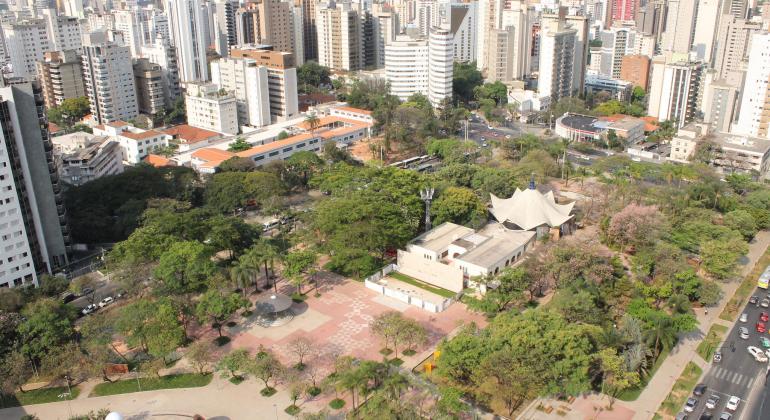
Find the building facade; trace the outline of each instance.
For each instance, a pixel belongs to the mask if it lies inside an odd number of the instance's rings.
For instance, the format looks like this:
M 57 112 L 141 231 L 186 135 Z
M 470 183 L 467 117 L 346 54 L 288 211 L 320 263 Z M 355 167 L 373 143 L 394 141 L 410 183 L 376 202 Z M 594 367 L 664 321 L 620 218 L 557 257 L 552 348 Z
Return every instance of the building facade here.
M 139 115 L 133 69 L 129 48 L 109 42 L 90 45 L 84 46 L 82 61 L 85 84 L 91 107 L 91 112 L 94 120 L 101 124 L 109 122 L 134 119 Z
M 364 70 L 363 32 L 360 17 L 358 11 L 354 9 L 350 3 L 333 3 L 321 3 L 316 6 L 315 24 L 318 42 L 318 63 L 333 70 L 350 71 Z
M 770 138 L 770 53 L 770 33 L 755 33 L 751 38 L 751 45 L 748 65 L 738 120 L 733 132 L 749 136 L 763 138 Z
M 170 102 L 166 96 L 167 90 L 164 85 L 162 68 L 158 65 L 145 58 L 141 58 L 134 61 L 133 67 L 133 71 L 135 82 L 138 107 L 139 112 L 146 115 L 153 116 L 163 112 L 166 104 Z
M 699 114 L 704 72 L 704 67 L 703 63 L 681 61 L 670 63 L 662 56 L 653 58 L 650 80 L 650 88 L 648 94 L 648 106 L 647 113 L 661 121 L 669 120 L 676 121 L 678 127 L 682 127 L 687 123 L 694 120 Z
M 190 83 L 187 88 L 185 96 L 185 101 L 188 125 L 221 133 L 233 135 L 239 133 L 237 102 L 234 94 L 228 92 L 211 83 Z
M 200 0 L 167 0 L 166 5 L 166 12 L 168 13 L 171 32 L 171 39 L 177 55 L 177 63 L 179 70 L 179 75 L 181 83 L 205 81 L 209 80 L 208 67 L 206 58 L 207 38 L 207 18 L 204 14 Z
M 49 108 L 60 105 L 64 100 L 86 96 L 85 84 L 84 84 L 81 58 L 76 50 L 67 50 L 65 51 L 59 51 L 45 52 L 44 60 L 37 62 L 37 74 L 43 93 L 46 106 Z
M 231 50 L 231 57 L 238 59 L 246 59 L 253 60 L 255 66 L 266 69 L 270 118 L 272 122 L 278 122 L 293 118 L 299 115 L 297 80 L 297 73 L 293 54 L 287 52 L 256 49 L 243 49 Z

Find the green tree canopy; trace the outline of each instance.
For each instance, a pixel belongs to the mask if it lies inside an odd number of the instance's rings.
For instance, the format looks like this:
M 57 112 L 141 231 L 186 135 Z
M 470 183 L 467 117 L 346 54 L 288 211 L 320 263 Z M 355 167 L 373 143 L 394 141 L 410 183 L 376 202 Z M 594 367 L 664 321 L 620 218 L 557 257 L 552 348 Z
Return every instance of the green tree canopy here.
M 474 92 L 475 88 L 483 84 L 483 77 L 481 73 L 476 67 L 476 62 L 466 63 L 455 62 L 453 72 L 453 86 L 454 96 L 458 99 L 466 103 L 471 102 L 475 97 Z
M 471 189 L 460 187 L 449 187 L 440 193 L 433 203 L 432 207 L 433 223 L 437 225 L 448 222 L 477 227 L 483 225 L 487 217 L 487 211 L 486 207 L 476 194 Z
M 38 361 L 43 359 L 50 353 L 70 340 L 74 335 L 73 322 L 76 317 L 75 308 L 52 298 L 44 298 L 28 304 L 21 313 L 25 319 L 18 326 L 21 344 L 21 351 L 32 360 Z
M 280 180 L 274 174 L 258 171 L 251 172 L 226 172 L 215 174 L 207 184 L 204 194 L 206 205 L 215 210 L 223 213 L 232 211 L 240 207 L 245 207 L 251 203 L 264 206 L 269 205 L 278 197 L 284 194 L 285 189 Z
M 184 294 L 202 290 L 217 270 L 210 258 L 211 252 L 207 247 L 198 242 L 185 241 L 172 244 L 161 256 L 158 265 L 154 271 L 154 275 L 159 282 L 160 287 L 164 292 L 172 294 Z

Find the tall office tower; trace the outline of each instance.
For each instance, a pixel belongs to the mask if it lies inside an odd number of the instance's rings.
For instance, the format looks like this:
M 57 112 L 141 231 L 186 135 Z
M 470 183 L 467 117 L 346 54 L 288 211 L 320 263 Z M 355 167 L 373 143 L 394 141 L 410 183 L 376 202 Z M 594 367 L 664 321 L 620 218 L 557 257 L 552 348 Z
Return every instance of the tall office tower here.
M 83 0 L 61 0 L 63 4 L 64 10 L 64 15 L 80 19 L 84 19 L 85 17 L 84 9 L 83 4 Z
M 640 86 L 646 91 L 648 87 L 648 81 L 650 65 L 650 57 L 647 55 L 627 55 L 622 58 L 621 63 L 620 79 L 633 83 L 636 86 Z
M 636 32 L 628 27 L 612 27 L 607 30 L 601 32 L 600 37 L 602 42 L 601 51 L 601 64 L 599 74 L 616 79 L 620 79 L 621 75 L 621 66 L 623 57 L 632 54 L 634 49 Z
M 611 0 L 610 5 L 612 22 L 627 22 L 635 20 L 637 11 L 637 0 Z
M 53 148 L 48 135 L 41 97 L 29 82 L 0 87 L 0 125 L 2 129 L 0 136 L 0 234 L 3 246 L 0 250 L 0 287 L 13 287 L 38 284 L 38 274 L 51 273 L 67 264 L 67 251 L 68 231 L 58 178 L 52 154 Z
M 754 33 L 751 37 L 748 67 L 743 90 L 738 121 L 734 128 L 733 132 L 744 135 L 763 138 L 770 138 L 770 54 L 766 53 L 770 50 L 770 33 L 764 32 L 762 33 Z
M 720 21 L 715 43 L 714 64 L 714 68 L 717 72 L 716 79 L 726 79 L 731 81 L 736 86 L 740 86 L 741 74 L 745 69 L 745 64 L 748 59 L 750 40 L 753 34 L 758 33 L 761 29 L 761 23 L 757 22 L 752 22 L 742 19 L 738 19 L 731 15 L 722 15 Z
M 695 28 L 695 19 L 697 15 L 697 0 L 669 0 L 666 18 L 665 31 L 662 38 L 662 50 L 682 54 L 688 54 L 692 46 Z
M 165 106 L 168 101 L 165 96 L 167 91 L 163 85 L 162 70 L 159 65 L 151 62 L 146 58 L 141 58 L 134 61 L 133 66 L 133 72 L 135 81 L 138 109 L 140 113 L 151 116 L 164 112 Z
M 516 56 L 515 52 L 516 42 L 516 32 L 514 27 L 510 26 L 506 29 L 494 29 L 487 32 L 489 49 L 487 49 L 488 55 L 486 61 L 486 80 L 490 83 L 501 81 L 503 83 L 518 79 L 515 77 L 514 60 L 511 59 Z
M 361 37 L 363 68 L 368 69 L 372 69 L 376 68 L 377 60 L 376 50 L 377 44 L 377 34 L 375 34 L 375 28 L 374 17 L 370 10 L 361 10 L 359 12 L 361 31 Z
M 83 66 L 86 89 L 90 101 L 92 117 L 100 124 L 122 120 L 126 121 L 138 117 L 138 107 L 134 77 L 130 52 L 129 48 L 110 42 L 89 43 L 83 47 Z
M 711 64 L 713 59 L 713 51 L 719 18 L 720 0 L 699 0 L 698 3 L 696 20 L 693 39 L 692 50 L 696 55 L 696 59 L 706 63 Z
M 469 63 L 475 60 L 477 54 L 476 49 L 476 36 L 478 31 L 477 26 L 477 19 L 476 12 L 478 3 L 472 2 L 473 3 L 453 4 L 449 4 L 449 26 L 453 35 L 454 55 L 455 61 Z
M 560 7 L 556 14 L 543 14 L 541 18 L 541 23 L 543 28 L 550 27 L 552 31 L 558 32 L 564 29 L 575 29 L 575 46 L 572 60 L 573 68 L 571 73 L 573 78 L 572 85 L 573 92 L 584 92 L 585 74 L 588 52 L 588 23 L 586 17 L 582 16 L 568 15 L 566 7 Z M 542 64 L 542 60 L 538 59 L 538 65 Z M 533 55 L 537 52 L 533 49 Z M 542 33 L 539 35 L 542 40 Z M 533 47 L 535 41 L 533 39 Z
M 734 119 L 738 97 L 738 88 L 727 83 L 723 80 L 714 80 L 715 71 L 711 70 L 707 72 L 702 104 L 703 120 L 711 126 L 713 132 L 729 132 Z
M 169 45 L 168 41 L 158 36 L 153 44 L 141 46 L 141 55 L 146 58 L 151 62 L 160 66 L 161 70 L 161 79 L 164 89 L 164 97 L 167 101 L 166 106 L 170 106 L 175 100 L 181 96 L 181 92 L 177 60 L 175 49 Z
M 78 51 L 74 50 L 66 50 L 64 51 L 57 51 L 45 52 L 44 60 L 37 62 L 37 75 L 40 83 L 45 104 L 48 108 L 60 105 L 64 100 L 86 96 L 85 87 L 83 77 L 81 58 Z
M 350 3 L 318 3 L 315 22 L 317 31 L 318 47 L 318 63 L 333 70 L 353 71 L 363 69 L 364 62 L 363 51 L 363 42 L 361 20 L 358 12 L 352 8 Z
M 385 67 L 386 75 L 390 88 L 390 93 L 396 96 L 403 101 L 407 100 L 414 93 L 428 94 L 429 51 L 428 40 L 422 39 L 414 39 L 406 35 L 398 35 L 395 40 L 385 45 Z
M 245 7 L 238 9 L 235 14 L 236 32 L 237 45 L 252 44 L 270 45 L 276 50 L 294 53 L 294 18 L 291 4 L 278 0 L 260 0 L 259 2 L 247 3 Z
M 237 45 L 237 38 L 235 18 L 236 11 L 239 5 L 238 1 L 230 0 L 217 0 L 212 4 L 214 23 L 214 48 L 221 57 L 226 57 L 230 48 Z
M 78 50 L 82 47 L 81 32 L 81 26 L 79 18 L 65 16 L 57 14 L 55 9 L 47 9 L 42 12 L 42 18 L 45 22 L 47 31 L 50 41 L 52 50 L 69 50 L 71 49 Z
M 543 19 L 543 27 L 540 35 L 538 89 L 541 95 L 551 97 L 554 103 L 562 98 L 571 96 L 576 89 L 574 82 L 573 66 L 576 56 L 577 30 L 566 26 L 561 20 L 549 20 Z
M 650 87 L 648 93 L 648 106 L 647 113 L 661 121 L 669 120 L 677 122 L 677 126 L 681 127 L 695 118 L 698 114 L 703 82 L 704 64 L 696 62 L 678 61 L 668 63 L 664 56 L 657 56 L 653 59 L 650 80 Z
M 728 14 L 733 16 L 738 19 L 748 19 L 749 6 L 748 8 L 749 2 L 746 0 L 724 0 L 722 7 L 722 14 Z
M 297 94 L 297 72 L 293 54 L 286 52 L 255 49 L 233 49 L 230 57 L 237 59 L 250 59 L 256 66 L 267 68 L 268 93 L 270 104 L 270 117 L 273 122 L 284 121 L 295 117 L 299 114 Z
M 206 55 L 206 25 L 206 18 L 203 14 L 199 0 L 166 0 L 166 12 L 169 16 L 172 44 L 176 50 L 181 83 L 196 81 L 205 81 L 209 79 Z
M 291 12 L 293 35 L 293 46 L 292 51 L 294 55 L 295 64 L 299 66 L 303 65 L 305 61 L 304 42 L 304 28 L 302 8 L 296 5 L 291 7 Z
M 316 23 L 316 4 L 317 0 L 296 0 L 302 11 L 303 27 L 303 42 L 304 57 L 305 61 L 310 60 L 318 60 L 318 43 Z
M 2 28 L 6 43 L 7 52 L 12 69 L 13 76 L 30 79 L 35 77 L 36 69 L 36 62 L 42 60 L 44 52 L 51 50 L 51 43 L 47 34 L 46 25 L 43 20 L 33 20 L 14 23 L 6 23 L 2 25 Z
M 453 58 L 454 52 L 452 31 L 448 28 L 434 27 L 430 29 L 429 44 L 428 98 L 434 107 L 443 107 L 444 100 L 451 100 L 453 92 Z
M 114 22 L 114 30 L 122 32 L 124 40 L 126 46 L 128 46 L 132 57 L 139 57 L 140 49 L 144 43 L 143 40 L 141 23 L 139 13 L 137 9 L 133 9 L 129 10 L 116 10 L 112 12 L 115 17 Z
M 399 31 L 399 17 L 395 12 L 382 10 L 381 6 L 375 4 L 373 14 L 373 22 L 374 26 L 373 30 L 375 38 L 375 63 L 377 68 L 384 68 L 385 64 L 385 46 L 394 41 Z
M 256 127 L 262 127 L 271 123 L 269 90 L 267 68 L 256 64 L 255 60 L 243 58 L 223 58 L 211 63 L 212 82 L 221 88 L 235 95 L 239 125 L 244 125 Z

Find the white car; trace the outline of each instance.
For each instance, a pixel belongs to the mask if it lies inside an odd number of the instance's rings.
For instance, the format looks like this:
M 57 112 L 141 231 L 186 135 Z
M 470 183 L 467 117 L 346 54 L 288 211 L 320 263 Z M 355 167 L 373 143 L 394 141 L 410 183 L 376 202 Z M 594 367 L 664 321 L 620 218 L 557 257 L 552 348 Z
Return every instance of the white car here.
M 749 333 L 747 328 L 745 327 L 740 327 L 739 330 L 739 334 L 741 339 L 749 339 Z
M 727 402 L 726 405 L 726 409 L 732 411 L 736 411 L 740 402 L 741 401 L 739 397 L 735 396 L 731 396 Z
M 98 305 L 99 305 L 100 308 L 104 308 L 104 307 L 109 305 L 113 303 L 114 302 L 114 298 L 110 296 L 101 300 Z
M 705 405 L 707 409 L 713 409 L 718 405 L 720 400 L 720 396 L 716 394 L 712 394 L 707 401 Z
M 764 352 L 760 349 L 754 346 L 747 346 L 747 351 L 754 357 L 756 361 L 760 362 L 764 362 L 763 363 L 768 361 L 768 359 Z
M 740 322 L 745 323 L 747 322 L 748 318 L 748 314 L 744 312 L 740 317 Z
M 92 313 L 96 311 L 98 308 L 96 304 L 90 304 L 84 308 L 81 312 L 83 315 L 87 315 Z

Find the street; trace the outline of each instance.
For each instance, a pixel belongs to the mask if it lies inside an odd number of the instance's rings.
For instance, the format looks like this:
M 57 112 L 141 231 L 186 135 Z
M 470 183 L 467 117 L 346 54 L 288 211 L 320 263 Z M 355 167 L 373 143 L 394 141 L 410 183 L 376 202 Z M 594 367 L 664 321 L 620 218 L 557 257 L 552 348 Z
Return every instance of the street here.
M 741 402 L 733 418 L 770 419 L 770 407 L 765 408 L 764 415 L 759 411 L 759 416 L 745 415 L 756 411 L 756 399 L 751 390 L 762 387 L 762 393 L 766 394 L 764 385 L 767 363 L 756 362 L 747 350 L 747 346 L 754 346 L 764 350 L 759 340 L 760 336 L 770 337 L 767 333 L 757 333 L 756 326 L 761 312 L 770 312 L 770 308 L 763 308 L 756 305 L 747 304 L 743 311 L 748 315 L 747 322 L 743 323 L 739 321 L 734 324 L 721 346 L 722 356 L 722 361 L 718 363 L 709 360 L 711 367 L 700 382 L 709 386 L 704 395 L 700 397 L 692 417 L 697 419 L 704 412 L 711 412 L 717 419 L 722 412 L 727 411 L 724 407 L 730 396 L 737 396 L 741 398 Z M 719 404 L 712 410 L 706 410 L 705 405 L 706 401 L 713 393 L 720 396 Z M 749 339 L 741 339 L 739 335 L 739 327 L 746 327 L 749 331 Z M 758 296 L 760 300 L 766 296 L 766 292 L 757 288 L 753 296 Z
M 86 296 L 82 296 L 75 299 L 70 302 L 69 303 L 78 309 L 78 313 L 89 304 L 92 303 L 97 303 L 104 298 L 110 296 L 115 297 L 121 287 L 115 282 L 110 282 L 108 277 L 100 277 L 95 283 L 94 292 Z M 93 276 L 99 276 L 95 272 Z

